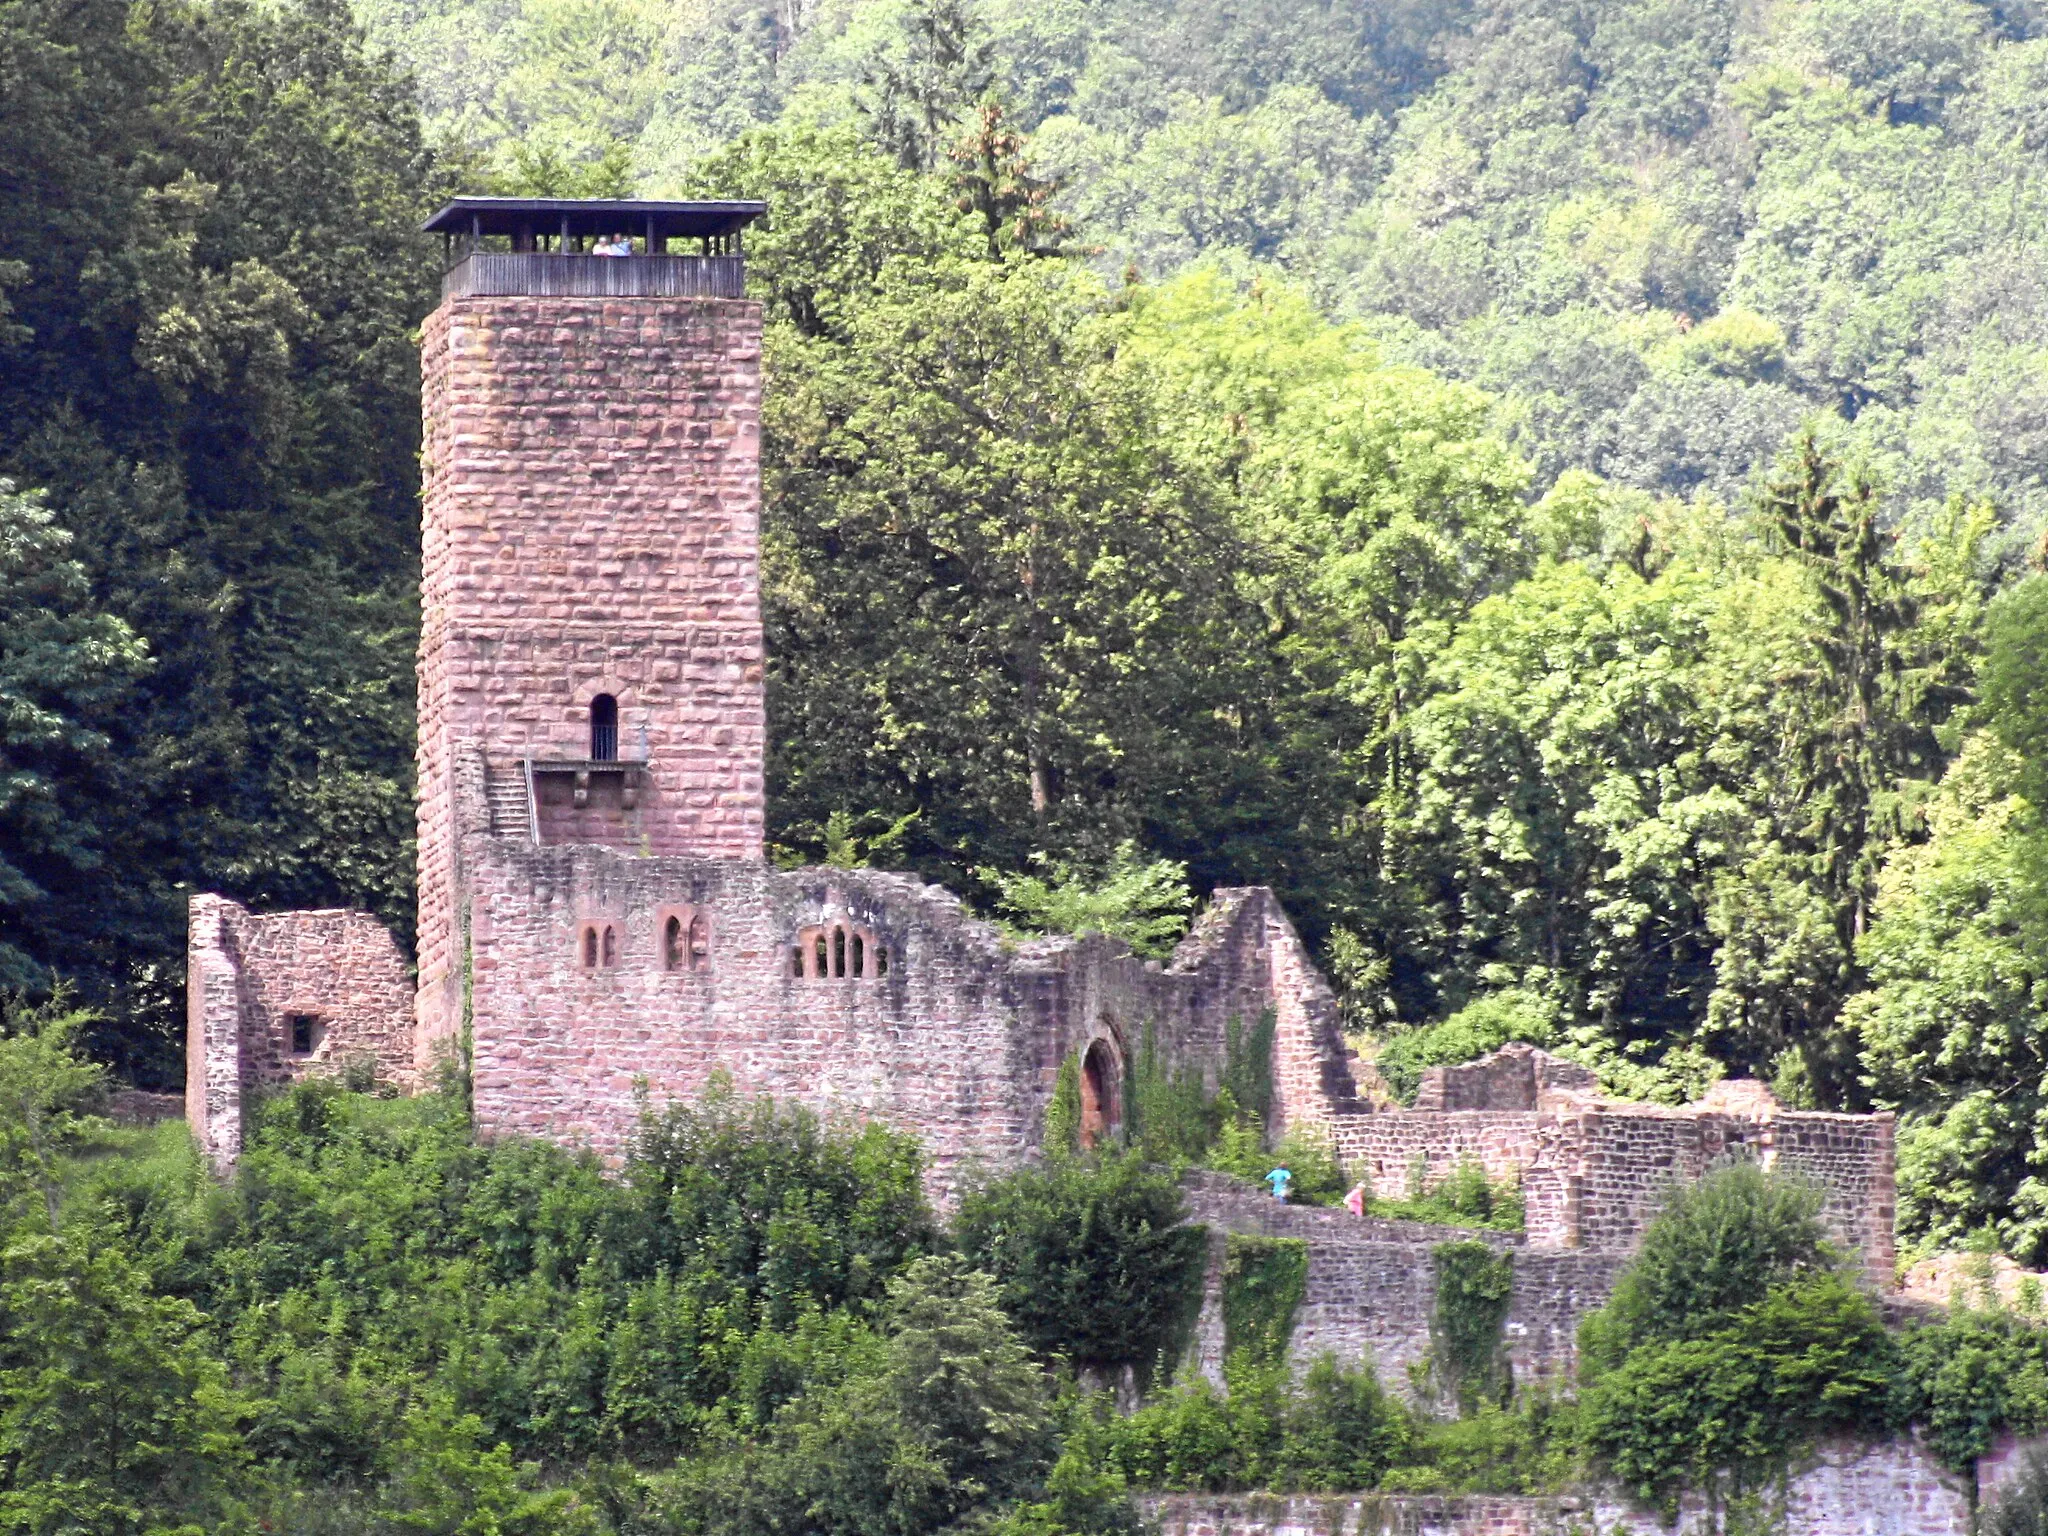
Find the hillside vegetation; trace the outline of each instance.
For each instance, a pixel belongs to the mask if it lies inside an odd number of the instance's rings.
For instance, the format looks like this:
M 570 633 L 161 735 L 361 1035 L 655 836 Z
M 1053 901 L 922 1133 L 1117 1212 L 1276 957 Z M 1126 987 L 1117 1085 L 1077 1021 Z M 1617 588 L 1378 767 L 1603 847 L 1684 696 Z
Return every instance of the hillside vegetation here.
M 764 196 L 750 273 L 769 315 L 765 457 L 772 833 L 782 857 L 897 862 L 1044 921 L 1110 922 L 1104 889 L 1145 893 L 1129 931 L 1160 943 L 1178 879 L 1278 888 L 1396 1081 L 1519 1037 L 1580 1056 L 1620 1092 L 1670 1100 L 1727 1071 L 1765 1076 L 1793 1103 L 1902 1110 L 1901 1227 L 1908 1246 L 1973 1240 L 2047 1260 L 2048 797 L 2041 240 L 2048 46 L 2030 9 L 1930 0 L 1349 7 L 1014 3 L 692 8 L 549 0 L 346 15 L 333 2 L 12 0 L 0 10 L 0 842 L 0 986 L 89 1003 L 91 1049 L 145 1083 L 177 1081 L 184 895 L 207 888 L 265 905 L 355 904 L 409 925 L 418 325 L 437 289 L 418 217 L 458 186 Z
M 1610 1306 L 1587 1322 L 1589 1378 L 1575 1398 L 1506 1392 L 1499 1297 L 1511 1256 L 1476 1241 L 1437 1247 L 1439 1314 L 1458 1308 L 1411 1405 L 1366 1370 L 1314 1360 L 1297 1377 L 1280 1357 L 1302 1292 L 1284 1241 L 1232 1239 L 1242 1262 L 1224 1281 L 1227 1393 L 1196 1374 L 1164 1384 L 1184 1345 L 1207 1250 L 1170 1173 L 1131 1154 L 1063 1155 L 971 1191 L 948 1231 L 925 1205 L 914 1141 L 735 1096 L 726 1084 L 648 1120 L 622 1169 L 543 1143 L 473 1137 L 460 1079 L 412 1099 L 384 1100 L 312 1083 L 262 1105 L 237 1174 L 223 1185 L 203 1168 L 181 1126 L 125 1133 L 89 1116 L 97 1072 L 73 1053 L 74 1019 L 14 1017 L 0 1064 L 0 1528 L 40 1536 L 224 1536 L 279 1530 L 319 1536 L 890 1536 L 1137 1536 L 1136 1491 L 1545 1491 L 1598 1472 L 1620 1478 L 1650 1507 L 1712 1482 L 1726 1495 L 1767 1487 L 1815 1434 L 1921 1426 L 1934 1453 L 1962 1471 L 2004 1430 L 2048 1427 L 2048 1333 L 2010 1313 L 1966 1313 L 1892 1333 L 1819 1238 L 1817 1191 L 1740 1166 L 1714 1176 L 1660 1217 Z M 1152 1383 L 1147 1404 L 1120 1416 L 1104 1381 Z

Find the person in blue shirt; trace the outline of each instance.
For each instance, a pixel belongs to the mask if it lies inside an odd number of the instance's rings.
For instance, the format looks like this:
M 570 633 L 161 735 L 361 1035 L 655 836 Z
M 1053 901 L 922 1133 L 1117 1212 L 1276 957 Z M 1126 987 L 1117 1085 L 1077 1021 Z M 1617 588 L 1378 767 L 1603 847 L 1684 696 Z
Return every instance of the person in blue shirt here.
M 1290 1171 L 1283 1167 L 1276 1167 L 1263 1178 L 1271 1185 L 1273 1198 L 1284 1202 L 1288 1197 L 1292 1176 Z

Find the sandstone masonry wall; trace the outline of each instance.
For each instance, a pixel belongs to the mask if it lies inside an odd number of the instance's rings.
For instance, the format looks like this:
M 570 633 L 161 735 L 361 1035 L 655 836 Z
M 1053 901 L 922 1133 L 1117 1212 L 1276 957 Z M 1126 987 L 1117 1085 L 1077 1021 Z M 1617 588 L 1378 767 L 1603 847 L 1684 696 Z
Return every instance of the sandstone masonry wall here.
M 1882 1289 L 1891 1286 L 1895 1197 L 1891 1116 L 1834 1115 L 1773 1109 L 1755 1115 L 1624 1103 L 1571 1094 L 1555 1101 L 1573 1107 L 1542 1111 L 1497 1109 L 1411 1110 L 1333 1118 L 1334 1148 L 1348 1177 L 1366 1177 L 1377 1196 L 1400 1198 L 1417 1183 L 1439 1183 L 1464 1160 L 1476 1160 L 1492 1179 L 1519 1178 L 1526 1206 L 1526 1234 L 1531 1245 L 1623 1253 L 1633 1250 L 1673 1184 L 1695 1181 L 1718 1160 L 1740 1152 L 1804 1174 L 1824 1191 L 1823 1220 L 1834 1240 L 1863 1259 L 1867 1272 Z
M 1388 1389 L 1407 1395 L 1412 1390 L 1408 1370 L 1426 1360 L 1435 1296 L 1434 1247 L 1443 1242 L 1476 1239 L 1513 1254 L 1514 1286 L 1503 1328 L 1503 1343 L 1517 1387 L 1562 1378 L 1576 1368 L 1576 1331 L 1579 1318 L 1606 1301 L 1626 1260 L 1621 1255 L 1535 1249 L 1510 1234 L 1352 1216 L 1342 1208 L 1285 1205 L 1222 1175 L 1191 1173 L 1185 1182 L 1192 1219 L 1210 1227 L 1215 1248 L 1207 1275 L 1196 1364 L 1213 1379 L 1221 1381 L 1222 1350 L 1220 1252 L 1224 1233 L 1297 1238 L 1308 1244 L 1305 1292 L 1290 1342 L 1290 1356 L 1299 1369 L 1325 1353 L 1348 1365 L 1371 1363 Z
M 625 855 L 593 846 L 536 847 L 499 837 L 467 839 L 473 1088 L 480 1129 L 541 1135 L 620 1154 L 636 1127 L 643 1103 L 693 1096 L 720 1070 L 742 1090 L 885 1120 L 924 1139 L 935 1190 L 943 1196 L 971 1167 L 1008 1168 L 1034 1151 L 1061 1060 L 1102 1040 L 1121 1073 L 1149 1034 L 1164 1063 L 1197 1066 L 1214 1082 L 1229 1025 L 1276 1009 L 1275 969 L 1308 963 L 1277 902 L 1264 890 L 1222 891 L 1168 967 L 1136 959 L 1120 944 L 1097 938 L 1008 942 L 991 926 L 965 917 L 955 896 L 906 876 L 838 870 L 777 871 L 760 862 Z M 1342 1045 L 1280 1017 L 1274 1053 L 1337 1052 L 1312 1080 L 1345 1080 Z M 672 967 L 664 936 L 669 918 L 703 919 L 705 950 L 697 964 Z M 817 975 L 810 935 L 846 935 L 845 974 Z M 1295 1112 L 1300 1074 L 1280 1073 L 1279 1113 Z M 610 930 L 616 946 L 592 963 L 586 934 Z M 853 975 L 851 939 L 858 935 L 866 974 Z
M 545 837 L 660 855 L 757 861 L 762 855 L 765 722 L 758 566 L 760 306 L 740 300 L 494 297 L 450 300 L 423 327 L 424 515 L 419 697 L 420 1048 L 423 1058 L 460 1029 L 466 872 L 461 800 L 499 778 L 525 803 L 524 758 L 568 764 L 591 758 L 591 705 L 600 693 L 617 700 L 617 757 L 646 763 L 636 776 L 541 774 L 535 792 Z
M 408 1083 L 413 1079 L 412 986 L 408 969 L 387 929 L 368 914 L 336 909 L 257 915 L 221 896 L 191 897 L 188 924 L 188 1031 L 186 1116 L 202 1148 L 218 1167 L 232 1163 L 240 1152 L 243 1108 L 249 1090 L 341 1070 L 353 1060 L 364 1060 L 384 1082 Z

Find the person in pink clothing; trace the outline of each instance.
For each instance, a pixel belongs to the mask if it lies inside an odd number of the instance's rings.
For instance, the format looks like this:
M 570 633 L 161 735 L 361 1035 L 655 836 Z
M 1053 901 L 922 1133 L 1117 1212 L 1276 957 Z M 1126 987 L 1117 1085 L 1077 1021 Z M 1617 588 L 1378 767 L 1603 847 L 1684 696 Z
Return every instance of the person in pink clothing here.
M 1366 1185 L 1361 1181 L 1353 1186 L 1344 1198 L 1344 1204 L 1354 1217 L 1363 1218 L 1367 1196 Z

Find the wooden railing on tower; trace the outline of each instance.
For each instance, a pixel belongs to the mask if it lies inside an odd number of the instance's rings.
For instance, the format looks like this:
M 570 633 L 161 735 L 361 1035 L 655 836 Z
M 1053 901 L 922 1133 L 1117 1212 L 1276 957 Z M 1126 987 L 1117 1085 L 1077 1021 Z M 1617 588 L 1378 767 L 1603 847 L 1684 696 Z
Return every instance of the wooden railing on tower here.
M 707 256 L 666 254 L 608 257 L 585 254 L 525 253 L 474 251 L 456 262 L 444 275 L 443 299 L 477 296 L 704 297 L 739 298 L 745 297 L 744 258 L 738 255 Z

